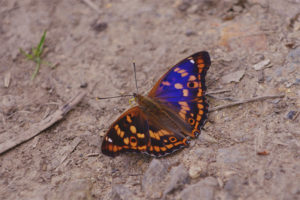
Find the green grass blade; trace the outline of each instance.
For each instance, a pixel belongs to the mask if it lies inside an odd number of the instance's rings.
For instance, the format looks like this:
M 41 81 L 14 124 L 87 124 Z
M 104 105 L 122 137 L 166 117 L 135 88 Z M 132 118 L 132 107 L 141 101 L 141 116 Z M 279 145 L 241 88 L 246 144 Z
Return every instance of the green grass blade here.
M 41 63 L 39 62 L 38 61 L 34 72 L 31 77 L 31 80 L 34 80 L 38 73 L 40 68 Z
M 29 60 L 34 60 L 33 55 L 29 54 L 27 54 L 24 50 L 20 48 L 20 52 Z
M 43 47 L 46 36 L 46 30 L 45 30 L 42 37 L 41 38 L 41 39 L 36 49 L 37 56 L 40 56 L 41 55 L 43 51 Z

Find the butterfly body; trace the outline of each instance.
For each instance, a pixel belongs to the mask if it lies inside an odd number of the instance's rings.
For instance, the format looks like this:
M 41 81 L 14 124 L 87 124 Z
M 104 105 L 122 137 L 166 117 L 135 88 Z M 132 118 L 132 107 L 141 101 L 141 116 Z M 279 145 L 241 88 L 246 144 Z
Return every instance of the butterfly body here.
M 148 96 L 144 96 L 139 94 L 134 94 L 135 99 L 142 111 L 157 124 L 155 125 L 158 126 L 164 127 L 170 131 L 172 131 L 179 135 L 183 134 L 184 132 L 186 136 L 187 135 L 191 132 L 192 132 L 192 128 L 189 124 L 185 123 L 183 119 L 182 119 L 173 111 L 159 102 L 159 100 L 152 98 Z
M 173 67 L 160 79 L 147 96 L 137 94 L 133 94 L 138 105 L 130 109 L 123 114 L 112 124 L 103 140 L 102 147 L 102 152 L 106 155 L 111 156 L 115 156 L 122 152 L 135 152 L 148 154 L 152 156 L 158 157 L 167 155 L 175 151 L 188 146 L 188 138 L 196 138 L 200 133 L 200 129 L 204 124 L 207 118 L 208 106 L 205 99 L 205 93 L 206 89 L 205 82 L 205 76 L 210 64 L 210 58 L 208 52 L 198 52 L 183 60 Z

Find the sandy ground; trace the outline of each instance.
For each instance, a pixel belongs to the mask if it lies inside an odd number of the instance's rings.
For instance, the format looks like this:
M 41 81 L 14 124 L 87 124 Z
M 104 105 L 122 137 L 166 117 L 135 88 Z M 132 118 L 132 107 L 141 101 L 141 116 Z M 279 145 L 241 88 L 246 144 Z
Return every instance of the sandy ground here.
M 150 0 L 113 1 L 105 0 L 57 0 L 49 1 L 27 0 L 0 0 L 0 147 L 10 138 L 15 138 L 55 111 L 58 107 L 71 98 L 80 90 L 85 90 L 89 93 L 76 108 L 61 121 L 27 142 L 0 155 L 0 199 L 194 199 L 300 199 L 300 93 L 300 0 L 294 0 L 182 0 L 172 1 Z M 127 98 L 96 101 L 95 97 L 129 94 L 135 91 L 132 61 L 137 63 L 137 79 L 140 91 L 145 94 L 168 68 L 183 58 L 203 49 L 211 54 L 212 64 L 207 75 L 208 92 L 223 90 L 230 90 L 207 98 L 211 108 L 240 100 L 269 95 L 284 94 L 284 98 L 276 98 L 244 104 L 210 113 L 208 122 L 199 138 L 192 141 L 191 146 L 173 155 L 160 159 L 154 159 L 144 155 L 126 154 L 111 159 L 100 153 L 101 141 L 110 124 L 125 110 L 130 107 Z M 34 81 L 29 80 L 36 65 L 20 54 L 19 47 L 27 51 L 37 44 L 44 30 L 48 31 L 46 36 L 44 60 L 58 65 L 53 69 L 45 65 L 41 66 L 40 72 Z

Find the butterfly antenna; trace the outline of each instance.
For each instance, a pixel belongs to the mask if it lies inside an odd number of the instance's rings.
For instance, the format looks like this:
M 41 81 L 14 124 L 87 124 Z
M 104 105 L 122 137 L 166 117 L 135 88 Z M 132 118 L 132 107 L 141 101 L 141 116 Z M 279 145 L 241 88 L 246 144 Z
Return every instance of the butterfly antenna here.
M 138 88 L 137 84 L 136 71 L 136 67 L 135 62 L 133 62 L 133 66 L 134 70 L 135 79 L 136 91 L 138 95 Z
M 134 96 L 132 95 L 120 95 L 118 96 L 104 97 L 96 97 L 97 100 L 106 99 L 118 98 L 123 97 Z

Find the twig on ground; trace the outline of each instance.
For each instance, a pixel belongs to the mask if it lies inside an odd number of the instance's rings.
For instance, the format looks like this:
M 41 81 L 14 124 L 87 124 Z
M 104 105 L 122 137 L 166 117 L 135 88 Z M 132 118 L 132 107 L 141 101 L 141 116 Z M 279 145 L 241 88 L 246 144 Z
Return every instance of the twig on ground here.
M 234 106 L 246 103 L 257 101 L 268 99 L 275 98 L 282 98 L 286 95 L 273 95 L 269 96 L 266 96 L 258 97 L 250 99 L 243 100 L 236 102 L 225 105 L 215 107 L 211 109 L 209 109 L 209 112 L 212 112 L 222 109 Z
M 57 171 L 61 166 L 64 166 L 68 163 L 65 163 L 65 161 L 71 153 L 73 153 L 82 140 L 80 140 L 82 139 L 78 137 L 74 139 L 69 146 L 68 146 L 64 149 L 62 157 L 60 159 L 60 163 L 56 168 Z
M 211 91 L 207 92 L 206 95 L 216 94 L 220 93 L 231 92 L 231 90 L 229 90 L 223 89 L 225 90 L 221 90 Z
M 234 101 L 238 101 L 229 97 L 219 97 L 209 94 L 207 94 L 205 95 L 215 99 L 219 100 L 223 100 Z
M 97 5 L 96 5 L 90 0 L 84 0 L 82 1 L 94 10 L 98 12 L 99 14 L 100 12 L 100 10 Z
M 73 108 L 81 101 L 86 94 L 87 93 L 82 91 L 74 97 L 68 102 L 62 106 L 55 112 L 51 115 L 40 121 L 40 122 L 33 125 L 26 131 L 21 134 L 17 134 L 15 137 L 11 137 L 9 132 L 2 134 L 3 138 L 10 138 L 4 141 L 0 141 L 0 154 L 1 154 L 33 138 L 39 134 L 46 129 L 50 127 L 55 123 L 60 120 Z
M 300 111 L 297 111 L 296 115 L 294 116 L 292 120 L 295 121 L 299 115 L 300 113 Z
M 98 153 L 91 153 L 86 155 L 88 156 L 86 157 L 95 157 L 101 155 Z

